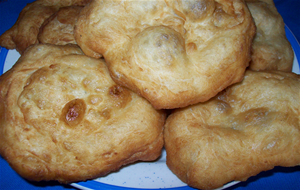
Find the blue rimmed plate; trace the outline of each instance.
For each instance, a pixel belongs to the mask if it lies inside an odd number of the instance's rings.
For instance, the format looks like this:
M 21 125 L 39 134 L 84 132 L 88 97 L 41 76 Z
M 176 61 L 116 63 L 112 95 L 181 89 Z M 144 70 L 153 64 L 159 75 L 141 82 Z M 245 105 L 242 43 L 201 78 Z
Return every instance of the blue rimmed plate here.
M 158 161 L 154 162 L 141 162 L 124 167 L 120 171 L 109 174 L 108 176 L 85 182 L 73 183 L 72 186 L 81 189 L 92 189 L 99 190 L 97 189 L 120 190 L 132 190 L 141 189 L 145 190 L 150 189 L 185 190 L 192 190 L 193 188 L 189 187 L 178 179 L 168 168 L 165 163 L 166 161 L 166 153 L 164 150 L 161 157 Z M 20 56 L 18 52 L 14 50 L 8 50 L 4 48 L 0 48 L 0 73 L 5 72 L 13 66 Z M 299 44 L 294 36 L 287 26 L 286 29 L 286 35 L 292 46 L 294 51 L 295 57 L 293 67 L 293 72 L 300 74 L 299 70 L 300 56 L 300 48 Z M 283 170 L 273 172 L 269 177 L 284 180 L 282 176 L 290 175 L 294 177 L 288 179 L 291 179 L 290 183 L 295 182 L 292 180 L 299 180 L 300 174 L 299 169 L 292 169 L 286 172 L 288 170 Z M 219 189 L 226 189 L 240 182 L 232 182 L 227 184 Z M 235 187 L 242 186 L 241 183 Z M 256 183 L 255 181 L 252 183 Z

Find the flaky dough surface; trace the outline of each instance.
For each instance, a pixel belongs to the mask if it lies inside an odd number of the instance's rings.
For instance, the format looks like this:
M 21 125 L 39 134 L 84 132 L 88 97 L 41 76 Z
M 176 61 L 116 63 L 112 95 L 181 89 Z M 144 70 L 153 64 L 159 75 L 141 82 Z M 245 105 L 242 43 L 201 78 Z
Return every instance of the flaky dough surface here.
M 75 28 L 75 39 L 77 43 L 88 56 L 97 57 L 103 55 L 113 78 L 116 82 L 129 88 L 148 99 L 156 109 L 184 107 L 188 105 L 207 100 L 229 85 L 241 80 L 250 59 L 250 48 L 255 30 L 254 24 L 248 8 L 242 0 L 203 0 L 197 1 L 193 0 L 187 1 L 172 0 L 138 1 L 102 1 L 94 0 L 82 10 Z
M 284 23 L 282 17 L 278 12 L 273 1 L 274 0 L 245 0 L 253 17 L 257 29 L 252 48 L 253 48 L 249 68 L 256 71 L 263 70 L 276 70 L 287 71 L 291 72 L 293 63 L 294 55 L 291 45 L 287 39 L 285 33 Z
M 108 70 L 103 61 L 85 56 L 79 48 L 74 46 L 56 46 L 39 44 L 27 49 L 13 68 L 0 77 L 0 153 L 20 175 L 30 180 L 57 180 L 63 183 L 78 181 L 99 177 L 116 170 L 122 166 L 140 160 L 146 161 L 153 160 L 160 156 L 163 143 L 163 127 L 165 116 L 163 112 L 155 110 L 148 101 L 129 90 L 118 85 L 110 78 Z
M 193 187 L 203 189 L 212 189 L 220 187 L 233 180 L 242 181 L 263 171 L 272 169 L 275 166 L 282 166 L 286 167 L 300 165 L 300 115 L 299 111 L 300 105 L 299 101 L 300 95 L 300 76 L 292 73 L 287 73 L 278 71 L 268 72 L 257 72 L 249 70 L 245 73 L 245 78 L 242 83 L 236 84 L 228 88 L 209 101 L 192 106 L 183 109 L 179 109 L 169 116 L 166 122 L 164 136 L 167 155 L 167 164 L 172 171 L 184 182 Z
M 42 25 L 46 19 L 47 19 L 62 7 L 66 7 L 74 5 L 75 6 L 83 6 L 87 4 L 91 0 L 37 0 L 33 2 L 26 5 L 21 12 L 16 22 L 10 29 L 3 33 L 0 37 L 0 46 L 4 47 L 8 49 L 15 49 L 22 54 L 28 46 L 39 43 L 37 38 L 39 31 L 39 29 Z
M 81 6 L 69 6 L 67 7 L 63 7 L 59 9 L 59 10 L 46 20 L 44 22 L 42 26 L 40 27 L 38 35 L 38 39 L 39 43 L 46 43 L 58 45 L 75 44 L 76 44 L 75 38 L 74 35 L 74 27 L 80 12 L 83 7 Z

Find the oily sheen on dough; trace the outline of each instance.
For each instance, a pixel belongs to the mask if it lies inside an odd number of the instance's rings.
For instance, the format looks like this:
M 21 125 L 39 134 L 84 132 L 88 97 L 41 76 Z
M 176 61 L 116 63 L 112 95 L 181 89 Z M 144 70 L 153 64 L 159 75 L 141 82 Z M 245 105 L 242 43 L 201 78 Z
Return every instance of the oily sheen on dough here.
M 182 181 L 193 187 L 201 189 L 212 189 L 220 187 L 233 180 L 242 181 L 263 171 L 272 169 L 275 166 L 282 166 L 287 167 L 300 165 L 300 105 L 299 101 L 300 95 L 300 75 L 278 71 L 260 72 L 248 70 L 243 81 L 224 90 L 211 100 L 181 109 L 177 110 L 168 117 L 166 122 L 164 134 L 166 153 L 167 151 L 167 165 Z
M 291 72 L 293 63 L 294 55 L 291 45 L 286 37 L 283 19 L 277 10 L 274 4 L 273 0 L 245 0 L 253 17 L 257 29 L 255 37 L 253 41 L 251 60 L 249 67 L 250 69 L 258 71 L 261 70 L 278 70 Z
M 115 82 L 131 89 L 146 98 L 156 109 L 169 109 L 181 107 L 208 100 L 226 87 L 241 80 L 250 60 L 250 49 L 255 30 L 254 22 L 246 5 L 243 0 L 194 0 L 182 1 L 178 0 L 130 1 L 105 1 L 95 0 L 83 8 L 75 28 L 75 39 L 77 43 L 88 56 L 99 58 L 102 54 Z
M 4 47 L 8 49 L 15 49 L 22 54 L 28 46 L 39 43 L 37 38 L 39 31 L 39 29 L 42 25 L 46 19 L 47 19 L 61 8 L 71 6 L 83 6 L 90 2 L 90 0 L 37 0 L 33 2 L 26 5 L 21 12 L 16 22 L 10 29 L 3 33 L 0 37 L 0 46 Z
M 61 8 L 44 22 L 42 26 L 41 26 L 39 30 L 38 39 L 39 43 L 47 43 L 57 45 L 65 45 L 70 43 L 72 44 L 76 44 L 75 38 L 74 35 L 74 27 L 80 12 L 83 7 L 81 6 L 68 6 L 70 7 L 65 7 Z
M 0 77 L 0 155 L 7 160 L 13 169 L 26 179 L 38 181 L 43 180 L 57 180 L 62 183 L 85 180 L 103 176 L 118 169 L 122 166 L 139 160 L 146 161 L 152 161 L 160 156 L 163 145 L 163 127 L 165 116 L 163 112 L 155 110 L 148 101 L 129 90 L 116 84 L 111 78 L 103 60 L 86 57 L 76 45 L 56 46 L 39 44 L 28 48 L 12 69 L 7 72 Z

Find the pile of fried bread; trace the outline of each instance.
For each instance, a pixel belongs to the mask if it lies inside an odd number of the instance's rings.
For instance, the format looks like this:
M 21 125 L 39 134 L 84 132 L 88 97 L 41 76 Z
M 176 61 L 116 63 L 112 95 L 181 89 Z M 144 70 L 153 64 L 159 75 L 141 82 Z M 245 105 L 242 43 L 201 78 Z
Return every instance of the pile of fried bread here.
M 0 46 L 18 51 L 21 56 L 12 68 L 0 76 L 0 154 L 16 172 L 26 179 L 35 181 L 54 180 L 64 183 L 84 181 L 101 177 L 137 161 L 156 161 L 164 148 L 167 155 L 166 165 L 180 180 L 192 187 L 200 189 L 216 189 L 231 181 L 243 181 L 263 171 L 270 170 L 276 166 L 291 167 L 300 165 L 300 75 L 292 73 L 294 54 L 291 46 L 285 35 L 284 23 L 272 0 L 155 0 L 151 1 L 109 0 L 38 0 L 25 6 L 14 25 L 0 36 Z

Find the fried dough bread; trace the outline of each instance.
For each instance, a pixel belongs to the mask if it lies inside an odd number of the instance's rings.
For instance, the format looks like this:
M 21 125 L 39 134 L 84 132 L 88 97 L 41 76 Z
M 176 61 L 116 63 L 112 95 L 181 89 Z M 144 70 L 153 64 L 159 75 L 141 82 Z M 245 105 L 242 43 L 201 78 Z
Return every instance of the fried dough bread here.
M 250 70 L 246 72 L 244 80 L 242 82 L 229 87 L 207 102 L 198 104 L 181 109 L 178 109 L 167 118 L 164 132 L 165 146 L 167 154 L 167 165 L 182 181 L 193 187 L 201 189 L 212 189 L 220 187 L 233 180 L 242 181 L 263 171 L 272 169 L 275 166 L 282 166 L 287 167 L 300 165 L 300 105 L 299 101 L 300 95 L 300 75 L 279 71 L 259 72 Z
M 76 45 L 59 46 L 39 44 L 28 48 L 11 70 L 0 76 L 0 155 L 6 159 L 13 169 L 26 179 L 38 181 L 43 180 L 56 180 L 62 183 L 85 180 L 103 176 L 118 169 L 122 166 L 139 160 L 146 161 L 152 161 L 160 156 L 163 145 L 163 127 L 165 119 L 165 113 L 154 109 L 148 101 L 129 90 L 116 84 L 111 78 L 103 60 L 91 58 L 84 55 Z
M 81 6 L 68 6 L 70 7 L 65 7 L 61 8 L 44 22 L 42 26 L 41 26 L 39 30 L 38 39 L 39 43 L 46 43 L 58 45 L 65 45 L 70 43 L 72 44 L 76 44 L 76 42 L 74 36 L 74 27 L 80 12 L 83 7 Z
M 182 1 L 178 0 L 132 1 L 101 1 L 95 0 L 83 8 L 80 15 L 75 28 L 75 39 L 86 55 L 97 58 L 103 55 L 113 78 L 116 83 L 127 87 L 146 98 L 157 109 L 171 109 L 185 106 L 208 100 L 226 87 L 241 80 L 250 60 L 250 50 L 255 30 L 254 22 L 246 5 L 242 0 L 197 0 Z
M 28 46 L 39 43 L 37 38 L 40 28 L 46 19 L 47 19 L 61 8 L 71 6 L 83 6 L 90 2 L 90 0 L 38 0 L 28 4 L 21 12 L 16 22 L 10 29 L 3 33 L 0 37 L 0 46 L 4 47 L 8 49 L 15 49 L 22 54 Z
M 261 70 L 276 70 L 287 71 L 291 72 L 293 63 L 294 55 L 292 47 L 286 37 L 285 32 L 284 24 L 283 20 L 281 16 L 278 12 L 274 4 L 273 0 L 245 0 L 253 17 L 257 29 L 256 31 L 256 35 L 253 42 L 253 48 L 251 58 L 252 58 L 249 67 L 250 69 L 258 71 Z

